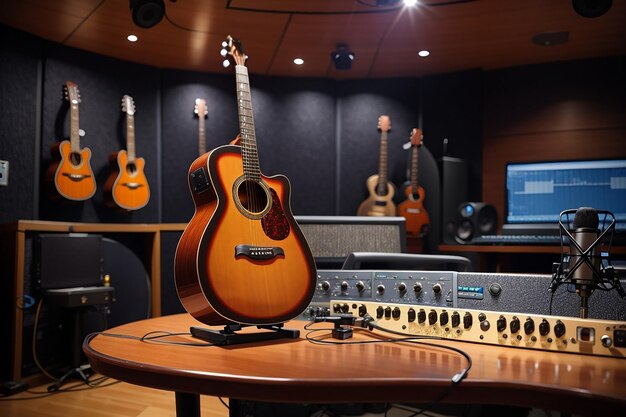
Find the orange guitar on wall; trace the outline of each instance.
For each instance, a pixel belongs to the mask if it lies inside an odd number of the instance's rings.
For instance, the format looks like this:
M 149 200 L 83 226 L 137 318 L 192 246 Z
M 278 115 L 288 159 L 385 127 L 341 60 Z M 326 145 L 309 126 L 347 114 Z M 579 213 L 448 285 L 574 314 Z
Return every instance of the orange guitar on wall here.
M 93 196 L 97 188 L 93 172 L 90 164 L 91 152 L 89 148 L 80 149 L 79 118 L 79 104 L 81 100 L 77 85 L 71 81 L 67 81 L 64 90 L 65 99 L 69 101 L 70 107 L 70 140 L 65 140 L 52 146 L 51 150 L 53 161 L 46 172 L 45 181 L 49 186 L 52 198 L 64 197 L 69 200 L 78 201 L 87 200 Z
M 396 190 L 394 185 L 387 180 L 387 139 L 391 124 L 389 116 L 385 115 L 381 115 L 378 120 L 378 128 L 381 132 L 380 141 L 379 171 L 378 175 L 373 175 L 368 178 L 366 183 L 369 193 L 369 197 L 361 203 L 356 214 L 362 216 L 396 216 L 396 207 L 393 199 Z
M 202 155 L 207 152 L 206 146 L 205 123 L 205 119 L 208 113 L 206 105 L 206 100 L 198 98 L 195 101 L 194 112 L 198 117 L 199 122 L 198 129 L 198 137 L 199 155 Z
M 105 192 L 105 200 L 108 206 L 113 207 L 118 207 L 127 210 L 136 210 L 142 208 L 149 202 L 150 194 L 150 190 L 148 182 L 144 173 L 145 162 L 144 158 L 136 157 L 135 150 L 135 124 L 134 120 L 135 108 L 132 96 L 124 95 L 122 102 L 122 111 L 126 113 L 127 137 L 127 150 L 122 150 L 110 156 L 111 172 L 104 186 Z
M 239 42 L 229 36 L 225 44 L 226 52 L 235 62 L 237 97 L 240 133 L 239 145 L 225 145 L 212 150 L 196 159 L 191 165 L 188 175 L 189 186 L 195 206 L 195 212 L 179 241 L 175 257 L 175 280 L 179 298 L 187 311 L 198 320 L 209 325 L 237 323 L 253 325 L 264 325 L 281 323 L 299 315 L 309 304 L 316 286 L 316 271 L 313 257 L 306 241 L 290 210 L 290 184 L 286 177 L 279 175 L 268 177 L 261 174 L 259 164 L 246 59 Z
M 428 231 L 430 223 L 429 216 L 423 204 L 425 193 L 423 188 L 418 183 L 418 155 L 419 148 L 422 144 L 423 135 L 420 129 L 414 128 L 411 133 L 411 160 L 410 183 L 404 190 L 407 198 L 398 205 L 398 215 L 405 217 L 406 221 L 406 231 L 408 235 L 420 237 L 426 235 Z

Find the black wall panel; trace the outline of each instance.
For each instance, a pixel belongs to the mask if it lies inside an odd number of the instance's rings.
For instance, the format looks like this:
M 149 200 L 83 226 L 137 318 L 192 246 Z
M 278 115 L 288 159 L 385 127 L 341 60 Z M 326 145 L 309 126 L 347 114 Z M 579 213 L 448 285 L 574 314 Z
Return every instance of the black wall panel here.
M 356 215 L 359 204 L 369 195 L 366 186 L 367 177 L 379 172 L 380 133 L 377 129 L 379 115 L 390 115 L 391 129 L 388 135 L 388 179 L 398 186 L 406 180 L 407 158 L 407 151 L 401 146 L 409 141 L 411 130 L 415 127 L 419 127 L 419 103 L 420 83 L 418 79 L 385 79 L 383 80 L 359 80 L 343 81 L 338 83 L 338 120 L 340 133 L 339 142 L 340 151 L 339 194 L 339 215 Z
M 424 142 L 429 148 L 436 159 L 446 156 L 461 158 L 468 162 L 468 189 L 470 201 L 481 201 L 482 171 L 482 119 L 483 115 L 482 98 L 483 72 L 479 70 L 461 72 L 423 77 L 423 93 L 422 100 L 423 106 Z M 444 155 L 443 141 L 446 137 L 448 141 L 446 155 Z
M 59 141 L 69 138 L 70 125 L 69 105 L 63 98 L 63 87 L 68 80 L 75 82 L 79 89 L 81 100 L 79 107 L 80 128 L 86 132 L 80 141 L 81 147 L 88 147 L 92 150 L 91 165 L 95 175 L 98 189 L 92 198 L 83 202 L 73 203 L 53 202 L 48 197 L 46 187 L 40 187 L 40 218 L 46 220 L 97 222 L 157 222 L 159 207 L 159 140 L 157 136 L 159 92 L 159 74 L 156 69 L 113 59 L 53 44 L 46 44 L 43 85 L 43 107 L 41 161 L 41 180 L 51 160 L 50 146 Z M 151 192 L 150 200 L 147 206 L 139 210 L 124 212 L 104 206 L 103 185 L 111 171 L 108 160 L 110 154 L 126 148 L 125 115 L 121 110 L 121 101 L 124 94 L 132 96 L 136 105 L 135 124 L 136 154 L 146 160 L 145 173 L 149 183 Z
M 162 315 L 166 315 L 186 312 L 178 297 L 174 276 L 174 261 L 176 249 L 182 232 L 162 232 L 161 237 L 161 310 Z
M 253 90 L 253 101 L 259 157 L 262 171 L 265 175 L 284 174 L 291 182 L 291 205 L 293 213 L 297 215 L 334 215 L 336 187 L 335 101 L 333 81 L 321 79 L 281 79 L 266 77 L 256 77 L 251 74 L 250 79 Z
M 32 218 L 35 214 L 36 209 L 33 198 L 35 191 L 35 178 L 37 170 L 35 152 L 38 135 L 37 126 L 39 113 L 37 95 L 42 41 L 0 25 L 0 160 L 9 161 L 8 186 L 0 186 L 0 221 L 5 221 L 22 218 Z
M 189 166 L 199 156 L 198 145 L 198 119 L 194 112 L 196 98 L 205 99 L 208 112 L 205 121 L 205 131 L 207 150 L 226 144 L 234 138 L 238 132 L 235 86 L 234 76 L 165 70 L 162 77 L 163 91 L 162 100 L 163 200 L 163 222 L 188 222 L 193 215 L 194 207 L 188 186 L 187 177 Z

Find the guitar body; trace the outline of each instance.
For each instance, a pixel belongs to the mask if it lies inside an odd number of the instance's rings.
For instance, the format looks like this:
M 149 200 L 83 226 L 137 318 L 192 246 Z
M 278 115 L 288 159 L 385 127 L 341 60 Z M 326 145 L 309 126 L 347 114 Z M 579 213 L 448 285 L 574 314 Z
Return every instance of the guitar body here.
M 195 206 L 195 213 L 180 239 L 175 258 L 175 277 L 178 295 L 186 310 L 199 321 L 209 325 L 227 324 L 232 322 L 254 325 L 276 324 L 292 319 L 301 313 L 309 304 L 316 287 L 316 271 L 313 257 L 303 235 L 294 219 L 290 209 L 290 184 L 285 176 L 261 177 L 261 186 L 266 186 L 264 195 L 271 196 L 261 212 L 247 211 L 242 206 L 248 197 L 241 191 L 246 187 L 240 183 L 243 175 L 241 146 L 225 145 L 200 156 L 191 166 L 189 172 L 189 184 Z M 199 190 L 198 174 L 203 168 L 207 174 L 208 183 Z
M 124 149 L 110 156 L 111 173 L 107 179 L 104 188 L 105 200 L 108 206 L 112 207 L 117 206 L 126 210 L 136 210 L 145 206 L 149 201 L 150 195 L 150 191 L 148 182 L 144 172 L 145 162 L 144 158 L 136 158 L 133 162 L 129 162 L 127 153 Z
M 91 152 L 89 148 L 84 148 L 78 152 L 71 152 L 71 148 L 70 141 L 66 140 L 52 146 L 51 151 L 54 160 L 47 172 L 45 181 L 55 186 L 51 187 L 52 197 L 63 197 L 69 200 L 78 201 L 86 200 L 92 197 L 95 193 L 97 187 L 92 169 L 90 165 Z
M 412 185 L 407 185 L 404 190 L 407 197 L 405 200 L 398 205 L 398 215 L 406 218 L 406 231 L 408 235 L 415 236 L 423 236 L 427 234 L 430 223 L 429 215 L 425 209 L 423 204 L 425 192 L 421 186 L 418 186 L 416 195 L 414 195 Z
M 358 216 L 396 216 L 396 206 L 393 200 L 395 194 L 396 188 L 391 182 L 387 182 L 387 191 L 385 195 L 378 195 L 376 191 L 379 178 L 379 175 L 372 175 L 367 179 L 366 184 L 370 196 L 360 204 L 357 213 Z

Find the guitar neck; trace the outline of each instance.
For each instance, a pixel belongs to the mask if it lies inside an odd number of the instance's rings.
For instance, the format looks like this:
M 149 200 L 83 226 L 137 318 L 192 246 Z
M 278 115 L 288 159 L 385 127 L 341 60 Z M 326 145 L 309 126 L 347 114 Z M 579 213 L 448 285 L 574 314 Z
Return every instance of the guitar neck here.
M 127 128 L 127 150 L 128 162 L 132 162 L 136 159 L 135 150 L 135 132 L 134 115 L 127 112 L 126 116 Z
M 80 146 L 79 123 L 79 106 L 78 101 L 70 100 L 70 142 L 71 152 L 76 153 L 80 153 Z
M 236 65 L 236 83 L 238 107 L 240 134 L 244 177 L 249 180 L 260 181 L 261 177 L 256 141 L 250 87 L 247 68 L 242 65 Z
M 412 193 L 418 193 L 418 152 L 419 148 L 416 146 L 412 147 L 411 170 L 411 175 L 410 180 Z
M 199 146 L 199 155 L 203 155 L 206 151 L 206 147 L 205 126 L 205 121 L 204 116 L 200 115 L 199 116 L 199 121 L 198 132 L 199 138 L 198 142 Z
M 385 195 L 387 192 L 387 134 L 386 130 L 381 133 L 380 145 L 379 166 L 379 170 L 377 188 L 377 194 L 381 195 Z

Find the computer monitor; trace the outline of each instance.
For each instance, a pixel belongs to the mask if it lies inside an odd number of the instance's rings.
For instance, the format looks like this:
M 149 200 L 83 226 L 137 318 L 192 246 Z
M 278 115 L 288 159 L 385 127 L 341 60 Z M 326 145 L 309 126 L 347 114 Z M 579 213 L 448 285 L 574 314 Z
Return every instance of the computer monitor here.
M 558 224 L 560 214 L 563 210 L 584 207 L 591 207 L 612 212 L 616 220 L 616 230 L 626 231 L 626 159 L 616 159 L 612 160 L 592 160 L 516 163 L 508 163 L 506 169 L 506 224 L 547 223 Z

